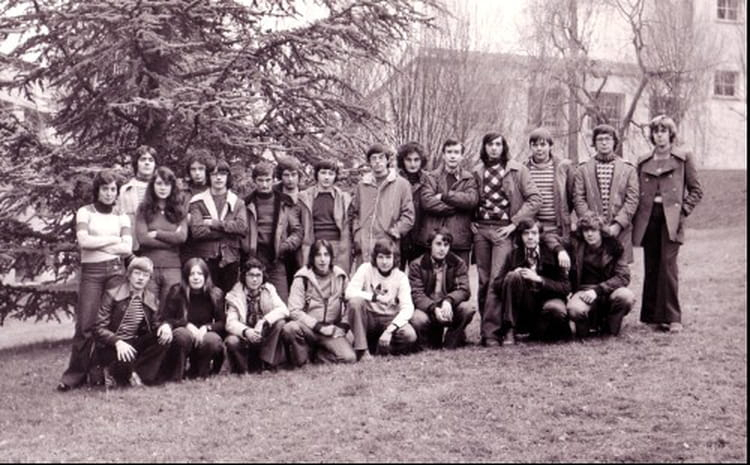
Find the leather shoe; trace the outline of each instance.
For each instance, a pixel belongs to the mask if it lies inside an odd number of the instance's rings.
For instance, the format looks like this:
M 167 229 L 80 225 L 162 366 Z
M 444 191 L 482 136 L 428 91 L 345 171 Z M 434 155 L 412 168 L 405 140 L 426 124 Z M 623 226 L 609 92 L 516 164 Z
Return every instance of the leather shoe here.
M 514 345 L 515 343 L 515 336 L 512 330 L 507 332 L 503 338 L 503 345 L 506 346 Z

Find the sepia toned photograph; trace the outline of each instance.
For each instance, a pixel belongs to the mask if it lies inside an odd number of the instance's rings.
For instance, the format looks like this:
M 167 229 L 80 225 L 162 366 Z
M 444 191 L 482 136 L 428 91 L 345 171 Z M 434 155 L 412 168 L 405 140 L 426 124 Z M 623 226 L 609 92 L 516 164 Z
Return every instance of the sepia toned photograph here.
M 745 0 L 1 0 L 0 5 L 0 406 L 0 462 L 101 462 L 740 463 L 747 463 L 747 5 Z

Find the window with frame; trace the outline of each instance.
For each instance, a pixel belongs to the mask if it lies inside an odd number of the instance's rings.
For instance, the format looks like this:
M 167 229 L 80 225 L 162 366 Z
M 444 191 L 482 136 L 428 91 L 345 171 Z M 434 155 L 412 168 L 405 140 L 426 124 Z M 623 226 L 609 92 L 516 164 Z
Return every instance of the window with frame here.
M 733 71 L 716 71 L 714 79 L 714 96 L 733 97 L 737 96 L 737 85 L 738 73 Z
M 717 17 L 719 20 L 736 22 L 740 22 L 741 12 L 741 4 L 742 0 L 717 0 Z
M 565 95 L 562 89 L 558 87 L 548 88 L 532 87 L 529 91 L 528 105 L 527 110 L 529 125 L 534 127 L 543 126 L 551 130 L 559 130 L 565 128 L 565 123 L 564 119 Z
M 620 127 L 622 123 L 622 117 L 625 95 L 621 93 L 601 92 L 596 99 L 596 104 L 599 111 L 595 114 L 589 114 L 589 124 L 591 130 L 598 124 L 608 124 L 616 128 Z

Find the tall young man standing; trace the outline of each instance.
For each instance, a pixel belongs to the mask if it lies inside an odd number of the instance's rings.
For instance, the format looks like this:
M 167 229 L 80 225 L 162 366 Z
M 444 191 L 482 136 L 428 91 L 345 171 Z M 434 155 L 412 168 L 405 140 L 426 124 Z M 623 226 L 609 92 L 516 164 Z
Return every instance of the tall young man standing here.
M 596 150 L 596 156 L 580 164 L 575 177 L 574 200 L 576 213 L 580 219 L 590 210 L 605 218 L 609 235 L 618 239 L 625 248 L 625 256 L 629 264 L 632 262 L 632 219 L 638 206 L 639 198 L 639 188 L 637 172 L 634 166 L 616 155 L 618 140 L 615 128 L 606 124 L 600 124 L 593 129 L 593 144 Z
M 418 243 L 428 251 L 431 247 L 429 239 L 436 228 L 446 228 L 452 234 L 451 253 L 458 255 L 468 267 L 473 237 L 471 229 L 472 218 L 479 201 L 477 182 L 472 173 L 460 167 L 464 154 L 463 144 L 455 140 L 447 139 L 442 146 L 443 166 L 429 175 L 427 184 L 421 189 L 421 208 L 423 212 L 422 224 L 418 236 Z
M 351 202 L 351 196 L 335 185 L 338 175 L 338 167 L 335 162 L 328 160 L 321 160 L 314 165 L 314 176 L 316 183 L 299 194 L 298 203 L 301 213 L 301 222 L 303 234 L 303 240 L 298 257 L 305 257 L 309 256 L 310 247 L 318 240 L 323 239 L 329 241 L 334 250 L 334 264 L 340 267 L 348 276 L 351 266 L 351 241 L 350 224 L 348 209 Z
M 531 155 L 526 163 L 529 173 L 541 195 L 542 202 L 536 216 L 545 232 L 554 232 L 563 238 L 567 238 L 570 233 L 571 225 L 570 214 L 574 207 L 573 196 L 575 170 L 570 160 L 552 154 L 553 139 L 551 133 L 545 128 L 537 128 L 530 133 L 529 140 Z
M 269 163 L 262 162 L 253 168 L 252 176 L 257 188 L 246 197 L 248 224 L 248 231 L 242 250 L 257 257 L 263 262 L 268 280 L 275 288 L 282 300 L 286 302 L 288 298 L 289 286 L 286 261 L 293 260 L 302 241 L 302 232 L 299 208 L 288 195 L 273 189 L 273 169 Z
M 193 196 L 190 203 L 190 213 L 189 222 L 192 250 L 196 256 L 205 260 L 208 265 L 213 282 L 225 292 L 229 292 L 238 280 L 240 261 L 240 250 L 241 242 L 247 230 L 248 221 L 244 202 L 231 190 L 232 180 L 229 165 L 223 160 L 217 163 L 214 169 L 209 174 L 209 189 Z
M 352 225 L 353 246 L 358 263 L 369 263 L 375 241 L 388 238 L 398 246 L 401 238 L 407 234 L 413 226 L 415 216 L 410 183 L 387 165 L 392 155 L 390 150 L 381 144 L 374 144 L 366 151 L 366 159 L 371 168 L 371 172 L 364 175 L 354 191 L 353 199 L 349 209 Z

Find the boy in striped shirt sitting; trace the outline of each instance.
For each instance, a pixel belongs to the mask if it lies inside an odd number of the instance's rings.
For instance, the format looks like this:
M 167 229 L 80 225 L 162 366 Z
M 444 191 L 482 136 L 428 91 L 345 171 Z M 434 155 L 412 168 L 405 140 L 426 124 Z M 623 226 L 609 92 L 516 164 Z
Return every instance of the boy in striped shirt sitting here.
M 172 333 L 168 324 L 161 324 L 157 298 L 146 286 L 153 272 L 153 263 L 148 257 L 135 257 L 130 263 L 127 269 L 127 281 L 105 292 L 97 318 L 95 333 L 98 349 L 98 361 L 104 367 L 105 389 L 119 385 L 139 386 L 143 384 L 153 384 L 157 382 L 160 367 L 172 340 Z

